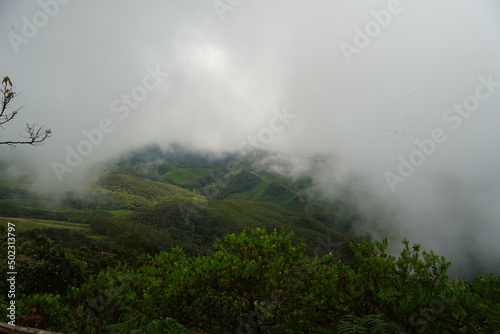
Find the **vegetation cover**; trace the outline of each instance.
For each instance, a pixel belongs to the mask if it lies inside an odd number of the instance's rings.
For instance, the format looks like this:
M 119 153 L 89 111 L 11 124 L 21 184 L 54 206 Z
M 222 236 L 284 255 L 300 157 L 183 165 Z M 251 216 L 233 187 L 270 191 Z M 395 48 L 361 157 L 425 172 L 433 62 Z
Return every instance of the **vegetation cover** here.
M 500 277 L 491 275 L 479 276 L 471 280 L 450 280 L 446 273 L 451 264 L 441 257 L 403 239 L 403 250 L 396 256 L 389 254 L 387 240 L 373 241 L 370 236 L 357 233 L 355 228 L 364 218 L 346 202 L 326 200 L 310 191 L 311 182 L 306 178 L 293 181 L 252 167 L 239 157 L 213 158 L 187 152 L 178 147 L 166 152 L 150 147 L 132 153 L 107 168 L 101 177 L 86 192 L 71 192 L 58 199 L 34 192 L 27 184 L 28 175 L 9 175 L 6 168 L 0 168 L 0 225 L 2 229 L 1 248 L 6 249 L 6 226 L 8 221 L 16 225 L 17 257 L 16 324 L 67 333 L 500 333 Z M 7 296 L 3 293 L 0 306 L 3 319 L 7 319 Z M 7 258 L 1 257 L 0 267 L 7 273 Z M 2 291 L 8 291 L 8 281 L 0 282 Z
M 350 244 L 352 258 L 343 261 L 334 254 L 312 257 L 307 254 L 305 242 L 294 242 L 293 233 L 287 233 L 284 229 L 268 232 L 260 227 L 246 232 L 231 234 L 216 240 L 211 255 L 190 257 L 179 247 L 153 254 L 144 254 L 133 264 L 118 262 L 109 254 L 96 257 L 82 249 L 77 252 L 62 247 L 43 236 L 24 239 L 18 250 L 23 254 L 30 254 L 18 263 L 20 290 L 18 324 L 68 333 L 339 333 L 494 333 L 500 329 L 500 278 L 492 276 L 478 277 L 471 281 L 450 281 L 445 273 L 450 264 L 432 252 L 421 251 L 420 246 L 404 241 L 404 249 L 397 257 L 386 254 L 387 242 L 370 242 L 365 240 Z

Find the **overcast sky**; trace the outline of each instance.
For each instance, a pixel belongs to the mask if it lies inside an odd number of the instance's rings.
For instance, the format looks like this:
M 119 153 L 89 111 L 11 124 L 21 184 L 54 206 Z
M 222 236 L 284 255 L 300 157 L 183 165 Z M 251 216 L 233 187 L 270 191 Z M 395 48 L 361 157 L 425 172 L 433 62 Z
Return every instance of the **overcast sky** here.
M 341 187 L 350 186 L 360 198 L 359 204 L 368 211 L 383 207 L 394 213 L 387 222 L 391 234 L 419 242 L 464 265 L 487 263 L 486 269 L 499 272 L 500 242 L 499 112 L 500 100 L 500 7 L 495 0 L 307 1 L 242 1 L 238 0 L 196 1 L 12 1 L 0 0 L 0 76 L 9 75 L 19 94 L 12 107 L 24 106 L 17 119 L 2 130 L 0 139 L 14 138 L 25 122 L 45 124 L 55 135 L 41 147 L 0 148 L 1 156 L 28 156 L 46 180 L 58 184 L 53 162 L 67 166 L 68 150 L 84 150 L 88 154 L 61 176 L 66 181 L 77 177 L 88 165 L 104 160 L 126 150 L 152 142 L 165 143 L 175 141 L 201 150 L 228 151 L 251 147 L 253 142 L 293 164 L 291 175 L 311 169 L 307 157 L 321 153 L 329 158 L 314 171 L 318 187 L 333 198 Z M 84 132 L 94 133 L 95 144 L 90 144 Z M 101 139 L 93 129 L 106 129 Z M 414 166 L 400 167 L 402 159 Z M 375 232 L 381 227 L 369 226 Z

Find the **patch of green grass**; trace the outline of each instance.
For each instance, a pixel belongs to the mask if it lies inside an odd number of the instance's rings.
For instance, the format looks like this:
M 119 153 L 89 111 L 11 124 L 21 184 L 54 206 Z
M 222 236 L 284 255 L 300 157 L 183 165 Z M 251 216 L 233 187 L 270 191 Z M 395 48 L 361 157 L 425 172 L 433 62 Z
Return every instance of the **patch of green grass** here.
M 313 218 L 294 212 L 274 203 L 264 202 L 253 202 L 242 200 L 216 200 L 209 202 L 208 210 L 213 222 L 217 223 L 217 228 L 226 234 L 238 231 L 252 229 L 258 227 L 264 227 L 270 230 L 285 227 L 286 229 L 294 231 L 297 238 L 302 238 L 313 245 L 319 240 L 323 240 L 327 236 L 338 238 L 340 233 L 324 223 Z
M 283 206 L 298 212 L 303 210 L 304 204 L 296 202 L 296 199 L 298 191 L 290 181 L 278 176 L 276 176 L 269 174 L 257 174 L 261 177 L 261 181 L 256 186 L 249 190 L 243 192 L 231 194 L 227 199 L 239 199 L 257 202 L 269 202 Z M 272 191 L 278 183 L 281 188 L 281 191 Z
M 188 190 L 174 185 L 153 181 L 137 177 L 132 175 L 120 173 L 111 173 L 103 177 L 99 182 L 100 186 L 110 191 L 115 192 L 143 197 L 147 199 L 157 199 L 163 197 L 168 197 L 189 196 L 194 194 Z
M 39 229 L 54 228 L 72 230 L 82 232 L 87 234 L 90 233 L 89 225 L 85 224 L 74 223 L 62 221 L 47 220 L 18 218 L 0 217 L 0 225 L 7 226 L 8 222 L 15 224 L 15 228 L 16 232 L 22 232 L 35 229 Z
M 178 198 L 195 198 L 200 196 L 193 192 L 175 185 L 166 183 L 153 181 L 120 172 L 114 172 L 104 176 L 94 188 L 96 191 L 102 191 L 110 196 L 113 206 L 106 209 L 115 210 L 134 210 L 137 208 L 155 205 L 162 201 Z
M 66 210 L 47 210 L 29 207 L 16 206 L 5 202 L 0 202 L 0 215 L 6 217 L 10 217 L 45 220 L 78 222 L 79 223 L 97 217 L 102 217 L 111 216 L 110 214 L 104 211 L 92 210 L 64 209 Z
M 31 209 L 37 209 L 57 211 L 79 211 L 72 208 L 63 206 L 59 203 L 54 203 L 56 202 L 40 199 L 6 199 L 0 200 L 0 204 L 9 204 L 13 206 L 26 208 Z
M 185 167 L 169 166 L 169 170 L 163 175 L 165 179 L 174 184 L 181 185 L 187 184 L 191 181 L 200 177 L 208 175 L 211 172 L 216 170 L 215 168 L 193 167 Z
M 290 219 L 290 213 L 279 206 L 271 203 L 253 202 L 242 200 L 233 199 L 231 200 L 222 200 L 210 201 L 208 208 L 217 219 L 224 220 L 229 219 L 234 224 L 238 224 L 242 228 L 251 228 L 268 225 L 282 225 L 287 223 Z

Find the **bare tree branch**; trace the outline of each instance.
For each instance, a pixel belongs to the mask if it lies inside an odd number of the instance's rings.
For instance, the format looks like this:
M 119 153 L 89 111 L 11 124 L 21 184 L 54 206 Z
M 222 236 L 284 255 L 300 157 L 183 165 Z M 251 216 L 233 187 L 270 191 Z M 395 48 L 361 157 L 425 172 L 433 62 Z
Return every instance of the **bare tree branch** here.
M 1 97 L 0 106 L 1 104 L 0 115 L 0 126 L 2 129 L 4 124 L 14 119 L 22 107 L 15 110 L 9 113 L 7 110 L 11 102 L 18 94 L 13 89 L 12 83 L 9 77 L 7 76 L 3 78 L 0 91 Z M 27 123 L 25 129 L 26 135 L 19 135 L 26 140 L 16 140 L 0 141 L 0 145 L 8 145 L 12 147 L 19 144 L 26 144 L 36 146 L 41 145 L 47 138 L 51 137 L 52 132 L 50 129 L 46 129 L 42 126 L 37 127 L 36 123 L 30 124 Z
M 35 146 L 41 145 L 41 143 L 51 136 L 51 129 L 46 129 L 42 126 L 37 128 L 35 123 L 31 125 L 26 123 L 25 131 L 27 132 L 27 136 L 19 135 L 23 138 L 28 139 L 23 141 L 0 141 L 0 144 L 4 144 L 9 145 L 13 147 L 17 144 L 29 144 Z

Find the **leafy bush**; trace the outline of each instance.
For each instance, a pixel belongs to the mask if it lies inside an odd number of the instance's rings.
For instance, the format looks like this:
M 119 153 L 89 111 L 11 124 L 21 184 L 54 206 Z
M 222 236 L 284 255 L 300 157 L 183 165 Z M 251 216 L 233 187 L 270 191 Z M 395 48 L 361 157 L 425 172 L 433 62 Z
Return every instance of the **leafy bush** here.
M 387 254 L 387 240 L 373 242 L 357 238 L 349 245 L 352 257 L 347 263 L 333 254 L 312 258 L 307 255 L 305 242 L 295 240 L 294 235 L 282 229 L 267 233 L 265 229 L 258 228 L 247 232 L 227 235 L 217 240 L 210 255 L 189 257 L 178 247 L 165 252 L 138 257 L 135 270 L 119 264 L 114 268 L 108 268 L 89 278 L 82 284 L 73 282 L 65 295 L 49 294 L 22 295 L 20 313 L 25 324 L 49 328 L 67 333 L 184 333 L 188 332 L 229 333 L 245 332 L 250 333 L 497 333 L 500 329 L 500 278 L 492 275 L 477 278 L 472 281 L 451 282 L 445 275 L 450 263 L 432 252 L 421 251 L 420 246 L 403 241 L 404 248 L 397 257 Z M 48 259 L 40 262 L 49 265 L 54 261 L 70 268 L 72 263 L 64 252 L 42 238 L 38 242 L 38 249 L 31 242 L 31 259 Z M 28 280 L 22 288 L 28 291 L 32 282 Z
M 55 330 L 62 328 L 66 323 L 69 317 L 70 310 L 67 304 L 63 302 L 61 297 L 57 294 L 35 294 L 31 295 L 27 295 L 24 299 L 23 297 L 18 304 L 18 314 L 21 314 L 16 320 L 16 325 Z
M 82 283 L 87 276 L 87 265 L 61 246 L 55 243 L 50 239 L 42 235 L 38 235 L 24 241 L 18 246 L 18 254 L 24 255 L 17 260 L 18 282 L 22 282 L 19 287 L 23 294 L 33 294 L 56 293 L 65 294 L 71 286 L 76 286 Z

